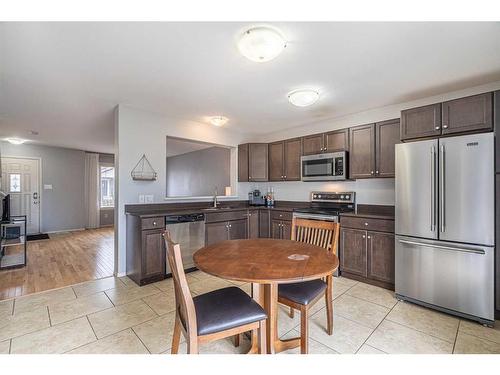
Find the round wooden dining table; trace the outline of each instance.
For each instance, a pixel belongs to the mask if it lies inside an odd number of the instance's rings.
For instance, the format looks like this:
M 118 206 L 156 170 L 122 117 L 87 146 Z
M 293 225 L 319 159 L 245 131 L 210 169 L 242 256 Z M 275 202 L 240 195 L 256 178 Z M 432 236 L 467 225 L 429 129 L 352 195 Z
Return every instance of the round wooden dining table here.
M 225 279 L 236 281 L 252 283 L 252 290 L 253 298 L 266 310 L 268 317 L 266 324 L 266 353 L 274 353 L 300 346 L 300 337 L 287 340 L 279 340 L 277 331 L 278 311 L 278 284 L 292 283 L 317 279 L 330 275 L 339 267 L 339 261 L 336 255 L 330 253 L 324 248 L 297 241 L 272 239 L 245 239 L 243 240 L 229 240 L 207 246 L 197 251 L 194 255 L 194 261 L 197 268 L 211 275 Z M 257 337 L 252 337 L 252 347 L 250 352 L 258 352 Z

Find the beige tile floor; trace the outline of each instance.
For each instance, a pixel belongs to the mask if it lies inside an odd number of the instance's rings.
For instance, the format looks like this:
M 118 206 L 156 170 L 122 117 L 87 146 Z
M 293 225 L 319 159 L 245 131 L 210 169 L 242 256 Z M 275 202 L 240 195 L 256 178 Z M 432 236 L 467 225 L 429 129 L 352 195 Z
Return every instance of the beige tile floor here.
M 129 279 L 112 277 L 0 302 L 0 354 L 33 353 L 120 353 L 125 354 L 168 353 L 171 344 L 175 306 L 172 280 L 168 279 L 148 286 L 139 287 Z M 330 336 L 325 333 L 325 304 L 322 299 L 311 309 L 309 343 L 310 353 L 325 354 L 349 353 L 366 354 L 404 353 L 500 353 L 500 320 L 493 329 L 478 324 L 411 304 L 397 301 L 392 292 L 344 278 L 334 278 L 334 333 Z M 249 293 L 249 284 L 233 284 L 198 271 L 187 275 L 192 294 L 205 293 L 214 289 L 235 285 Z M 248 350 L 251 343 L 244 337 L 239 348 L 235 348 L 229 339 L 201 346 L 200 353 L 242 353 Z M 280 306 L 279 319 L 279 336 L 289 338 L 299 335 L 300 314 L 296 313 L 294 319 L 290 319 L 285 308 Z M 186 352 L 185 344 L 181 343 L 180 352 Z M 285 353 L 298 353 L 298 348 Z

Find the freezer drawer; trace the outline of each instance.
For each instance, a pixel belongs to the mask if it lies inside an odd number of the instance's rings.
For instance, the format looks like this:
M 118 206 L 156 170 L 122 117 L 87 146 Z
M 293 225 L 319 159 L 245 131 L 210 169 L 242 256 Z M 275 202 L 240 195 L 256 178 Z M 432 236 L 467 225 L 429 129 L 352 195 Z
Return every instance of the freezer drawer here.
M 395 263 L 395 288 L 396 294 L 402 297 L 432 305 L 453 313 L 482 321 L 494 321 L 494 247 L 473 246 L 432 240 L 422 240 L 410 237 L 396 236 Z

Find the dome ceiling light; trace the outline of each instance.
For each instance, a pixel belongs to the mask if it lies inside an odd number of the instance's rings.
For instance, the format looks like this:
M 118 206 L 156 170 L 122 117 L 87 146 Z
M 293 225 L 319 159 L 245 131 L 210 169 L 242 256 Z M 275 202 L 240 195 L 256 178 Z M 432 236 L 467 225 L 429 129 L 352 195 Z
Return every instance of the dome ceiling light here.
M 227 117 L 221 116 L 215 116 L 210 118 L 210 123 L 215 126 L 220 127 L 226 124 L 229 120 Z
M 318 101 L 320 96 L 318 91 L 310 89 L 302 89 L 293 91 L 288 94 L 288 99 L 290 103 L 296 106 L 300 107 L 304 107 L 312 105 Z
M 20 145 L 26 142 L 26 140 L 17 138 L 7 138 L 6 140 L 10 143 L 14 145 Z
M 265 26 L 250 28 L 242 34 L 238 42 L 238 48 L 241 54 L 250 60 L 256 62 L 266 62 L 275 58 L 283 51 L 287 44 L 286 40 L 279 31 L 273 28 Z

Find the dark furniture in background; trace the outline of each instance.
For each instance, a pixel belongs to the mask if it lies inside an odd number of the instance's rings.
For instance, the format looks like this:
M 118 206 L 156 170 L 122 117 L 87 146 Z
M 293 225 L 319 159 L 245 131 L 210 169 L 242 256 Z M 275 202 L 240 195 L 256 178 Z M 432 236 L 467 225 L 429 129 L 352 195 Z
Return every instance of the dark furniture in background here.
M 10 216 L 9 220 L 0 222 L 0 270 L 18 268 L 26 266 L 27 258 L 27 216 Z M 10 236 L 8 228 L 13 228 L 12 232 L 16 232 L 15 236 Z

